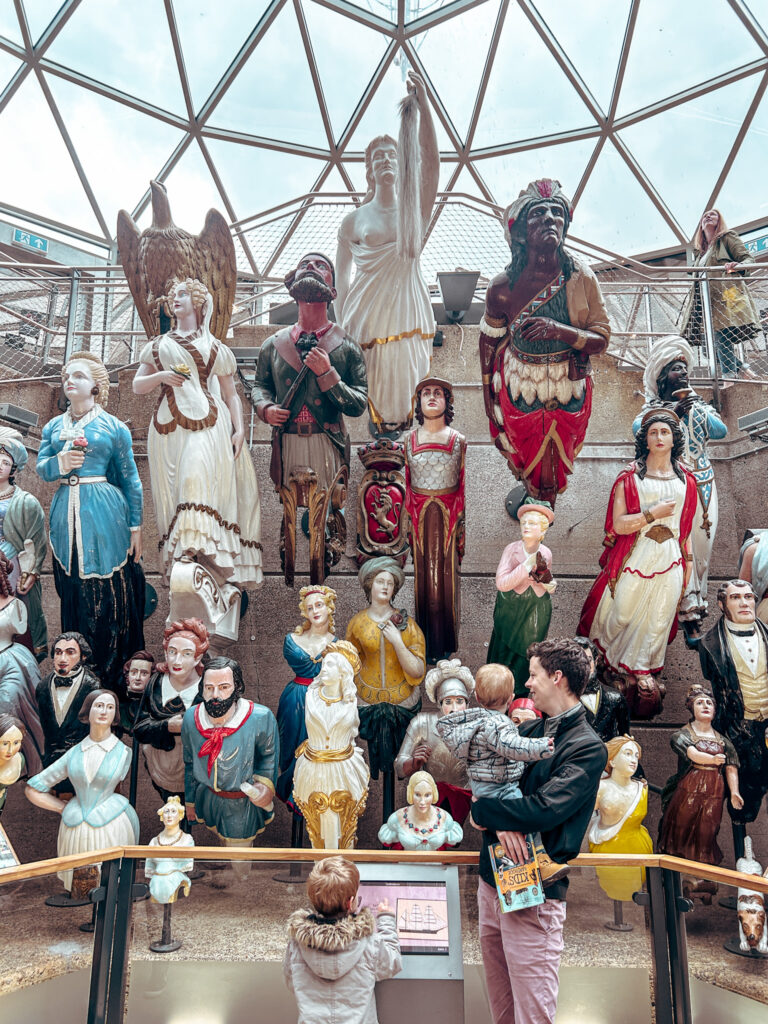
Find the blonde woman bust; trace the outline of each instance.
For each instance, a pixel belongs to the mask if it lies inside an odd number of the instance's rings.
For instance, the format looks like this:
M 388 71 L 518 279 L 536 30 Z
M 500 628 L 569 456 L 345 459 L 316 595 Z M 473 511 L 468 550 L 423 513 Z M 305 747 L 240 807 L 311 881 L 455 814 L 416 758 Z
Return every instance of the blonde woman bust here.
M 304 817 L 313 848 L 351 848 L 355 846 L 357 822 L 366 805 L 370 774 L 361 748 L 355 743 L 359 724 L 355 675 L 361 665 L 354 646 L 343 640 L 330 645 L 322 661 L 322 668 L 307 690 L 305 716 L 307 738 L 296 750 L 297 757 L 294 776 L 293 801 Z
M 406 793 L 408 805 L 394 812 L 380 828 L 378 838 L 387 847 L 400 850 L 440 850 L 459 844 L 463 838 L 463 830 L 447 811 L 437 806 L 438 793 L 435 781 L 427 771 L 417 771 L 410 778 Z
M 276 789 L 277 796 L 298 813 L 292 797 L 295 751 L 307 738 L 305 719 L 305 706 L 308 687 L 321 671 L 324 656 L 330 645 L 336 641 L 334 617 L 337 595 L 331 587 L 311 584 L 300 589 L 299 608 L 302 623 L 286 635 L 283 646 L 283 656 L 294 675 L 281 694 L 276 715 L 280 738 L 280 772 Z
M 193 859 L 185 854 L 177 858 L 147 858 L 145 864 L 145 875 L 149 880 L 150 895 L 154 903 L 167 904 L 175 902 L 181 889 L 187 897 L 191 884 L 187 873 L 193 869 Z M 185 815 L 185 809 L 178 796 L 173 795 L 157 812 L 164 826 L 163 831 L 151 839 L 149 845 L 160 848 L 173 848 L 181 851 L 195 845 L 191 835 L 181 830 L 180 824 Z
M 600 782 L 595 809 L 588 835 L 590 853 L 617 853 L 650 854 L 653 848 L 651 837 L 643 823 L 648 808 L 648 789 L 646 780 L 634 778 L 642 752 L 641 746 L 632 736 L 624 735 L 607 741 L 608 759 L 605 776 Z M 634 892 L 643 887 L 645 871 L 637 868 L 597 868 L 599 883 L 609 897 L 615 900 L 630 901 Z

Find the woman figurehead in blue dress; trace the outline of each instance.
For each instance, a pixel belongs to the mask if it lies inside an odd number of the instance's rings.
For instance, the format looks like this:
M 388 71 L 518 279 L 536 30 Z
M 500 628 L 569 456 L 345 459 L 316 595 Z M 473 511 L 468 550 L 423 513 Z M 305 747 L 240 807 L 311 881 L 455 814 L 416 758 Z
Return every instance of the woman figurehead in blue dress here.
M 336 593 L 330 586 L 312 585 L 300 589 L 299 609 L 302 619 L 301 624 L 285 637 L 282 654 L 295 675 L 293 680 L 287 684 L 280 698 L 277 714 L 280 742 L 280 774 L 276 788 L 277 796 L 298 813 L 291 800 L 296 749 L 307 737 L 305 722 L 305 705 L 307 688 L 322 668 L 322 659 L 328 645 L 336 641 L 334 618 Z
M 101 678 L 107 687 L 123 694 L 122 665 L 133 652 L 144 647 L 143 626 L 145 583 L 141 566 L 143 491 L 133 454 L 131 434 L 126 424 L 105 411 L 109 396 L 109 377 L 103 362 L 90 352 L 77 352 L 63 365 L 62 381 L 68 409 L 45 425 L 37 461 L 37 473 L 47 482 L 60 482 L 51 504 L 49 522 L 55 585 L 61 601 L 61 624 L 63 631 L 77 631 L 89 638 Z

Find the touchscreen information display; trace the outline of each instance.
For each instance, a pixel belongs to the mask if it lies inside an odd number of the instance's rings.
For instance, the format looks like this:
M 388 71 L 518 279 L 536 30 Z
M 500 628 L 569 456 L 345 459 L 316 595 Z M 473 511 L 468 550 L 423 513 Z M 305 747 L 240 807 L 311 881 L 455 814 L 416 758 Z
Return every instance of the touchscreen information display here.
M 442 882 L 415 882 L 362 880 L 360 886 L 361 903 L 375 912 L 379 902 L 386 899 L 395 912 L 399 940 L 403 954 L 449 955 L 449 939 L 446 884 Z

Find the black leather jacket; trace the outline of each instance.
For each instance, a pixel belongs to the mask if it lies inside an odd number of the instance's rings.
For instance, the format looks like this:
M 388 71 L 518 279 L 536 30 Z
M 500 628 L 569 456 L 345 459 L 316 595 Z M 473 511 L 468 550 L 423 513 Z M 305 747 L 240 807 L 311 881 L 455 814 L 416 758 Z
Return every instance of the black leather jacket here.
M 495 885 L 488 853 L 488 845 L 497 841 L 494 829 L 527 833 L 540 832 L 546 851 L 553 860 L 561 864 L 577 855 L 593 811 L 600 779 L 607 760 L 607 748 L 588 723 L 584 707 L 579 703 L 573 711 L 566 714 L 559 723 L 554 737 L 555 751 L 552 758 L 536 762 L 528 767 L 521 781 L 523 797 L 516 799 L 481 798 L 472 803 L 472 817 L 477 824 L 486 828 L 480 859 L 480 875 L 489 885 Z M 546 718 L 520 725 L 520 735 L 539 737 L 545 735 Z M 568 883 L 567 878 L 549 885 L 546 891 L 547 898 L 565 900 Z

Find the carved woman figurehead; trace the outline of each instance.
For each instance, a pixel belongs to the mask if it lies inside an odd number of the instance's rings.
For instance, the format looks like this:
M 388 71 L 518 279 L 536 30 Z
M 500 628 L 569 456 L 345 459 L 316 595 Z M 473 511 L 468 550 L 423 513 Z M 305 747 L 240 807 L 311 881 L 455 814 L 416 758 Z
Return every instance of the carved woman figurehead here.
M 315 632 L 335 634 L 334 616 L 337 596 L 335 590 L 327 586 L 321 585 L 312 585 L 301 588 L 299 598 L 299 610 L 303 620 L 294 630 L 295 635 L 301 635 L 307 632 Z
M 73 354 L 62 368 L 61 375 L 65 397 L 68 403 L 74 406 L 93 407 L 94 402 L 106 409 L 108 404 L 110 383 L 108 372 L 103 362 L 94 353 L 81 351 Z

